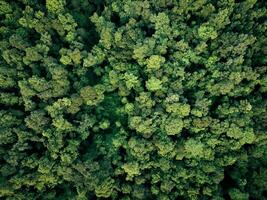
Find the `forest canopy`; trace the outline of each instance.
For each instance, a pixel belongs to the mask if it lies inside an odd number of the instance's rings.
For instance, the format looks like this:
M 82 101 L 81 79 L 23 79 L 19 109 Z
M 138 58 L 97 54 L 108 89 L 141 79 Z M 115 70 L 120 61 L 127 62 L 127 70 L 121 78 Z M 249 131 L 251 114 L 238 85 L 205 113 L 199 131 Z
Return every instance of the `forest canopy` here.
M 12 200 L 91 200 L 96 199 L 143 200 L 221 200 L 225 199 L 240 200 L 267 200 L 267 56 L 267 1 L 261 0 L 0 0 L 0 199 Z

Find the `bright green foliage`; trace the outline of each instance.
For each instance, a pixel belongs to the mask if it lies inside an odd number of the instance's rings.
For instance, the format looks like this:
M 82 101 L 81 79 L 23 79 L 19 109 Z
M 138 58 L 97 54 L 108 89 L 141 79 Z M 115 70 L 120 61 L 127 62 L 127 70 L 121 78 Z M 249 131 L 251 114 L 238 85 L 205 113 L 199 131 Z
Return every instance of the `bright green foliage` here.
M 197 141 L 193 139 L 190 139 L 185 142 L 185 151 L 187 155 L 187 157 L 192 158 L 197 158 L 195 159 L 203 157 L 204 151 L 204 145 L 200 142 Z
M 265 0 L 0 0 L 0 199 L 13 200 L 89 200 L 93 199 L 136 200 L 221 200 L 225 199 L 242 200 L 266 200 L 267 188 L 267 106 L 266 27 L 267 5 Z
M 148 59 L 147 60 L 147 68 L 153 70 L 158 70 L 165 61 L 165 58 L 157 55 L 153 55 Z
M 162 89 L 162 81 L 154 77 L 151 77 L 146 83 L 146 88 L 150 91 L 156 91 Z
M 104 89 L 101 85 L 97 85 L 95 87 L 87 86 L 82 88 L 81 87 L 80 94 L 86 105 L 96 105 L 101 102 L 104 98 L 103 91 L 104 93 Z
M 53 13 L 58 14 L 64 11 L 64 7 L 66 6 L 66 0 L 46 0 L 46 6 L 47 10 Z
M 168 121 L 164 123 L 167 123 L 165 124 L 165 128 L 167 135 L 174 135 L 178 134 L 182 131 L 183 125 L 183 121 L 181 119 L 177 118 L 173 119 L 167 120 Z

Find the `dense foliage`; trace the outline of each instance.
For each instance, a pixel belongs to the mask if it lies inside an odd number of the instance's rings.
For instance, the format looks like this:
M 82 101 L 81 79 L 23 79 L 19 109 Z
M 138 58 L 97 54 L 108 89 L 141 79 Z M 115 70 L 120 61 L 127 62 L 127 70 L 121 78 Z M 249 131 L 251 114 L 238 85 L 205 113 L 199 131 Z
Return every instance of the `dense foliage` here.
M 96 199 L 157 199 L 161 200 L 190 199 L 231 199 L 236 200 L 257 199 L 262 200 L 267 199 L 267 97 L 266 55 L 267 49 L 267 4 L 265 0 L 45 0 L 0 0 L 0 194 L 0 198 L 10 200 L 53 199 L 62 200 L 75 199 L 79 200 Z

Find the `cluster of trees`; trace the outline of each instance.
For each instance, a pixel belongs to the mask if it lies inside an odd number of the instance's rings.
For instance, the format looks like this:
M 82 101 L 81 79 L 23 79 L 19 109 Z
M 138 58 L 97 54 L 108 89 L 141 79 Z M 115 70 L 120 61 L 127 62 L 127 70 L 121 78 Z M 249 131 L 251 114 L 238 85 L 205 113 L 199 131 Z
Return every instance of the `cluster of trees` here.
M 75 199 L 79 200 L 108 198 L 125 200 L 136 199 L 157 199 L 164 200 L 187 199 L 228 199 L 239 200 L 254 199 L 265 200 L 267 193 L 267 103 L 266 31 L 267 3 L 263 0 L 47 0 L 0 0 L 0 164 L 0 198 L 9 200 L 50 199 Z

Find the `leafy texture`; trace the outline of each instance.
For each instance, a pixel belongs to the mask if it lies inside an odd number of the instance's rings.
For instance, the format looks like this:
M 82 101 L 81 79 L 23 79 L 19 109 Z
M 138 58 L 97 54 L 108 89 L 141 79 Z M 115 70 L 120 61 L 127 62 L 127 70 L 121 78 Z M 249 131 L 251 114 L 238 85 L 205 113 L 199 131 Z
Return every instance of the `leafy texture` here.
M 239 200 L 252 199 L 265 200 L 267 192 L 267 123 L 266 32 L 267 3 L 263 0 L 134 0 L 0 0 L 0 194 L 0 199 L 15 200 L 75 199 L 79 200 L 94 199 L 152 199 L 167 200 L 228 199 Z

